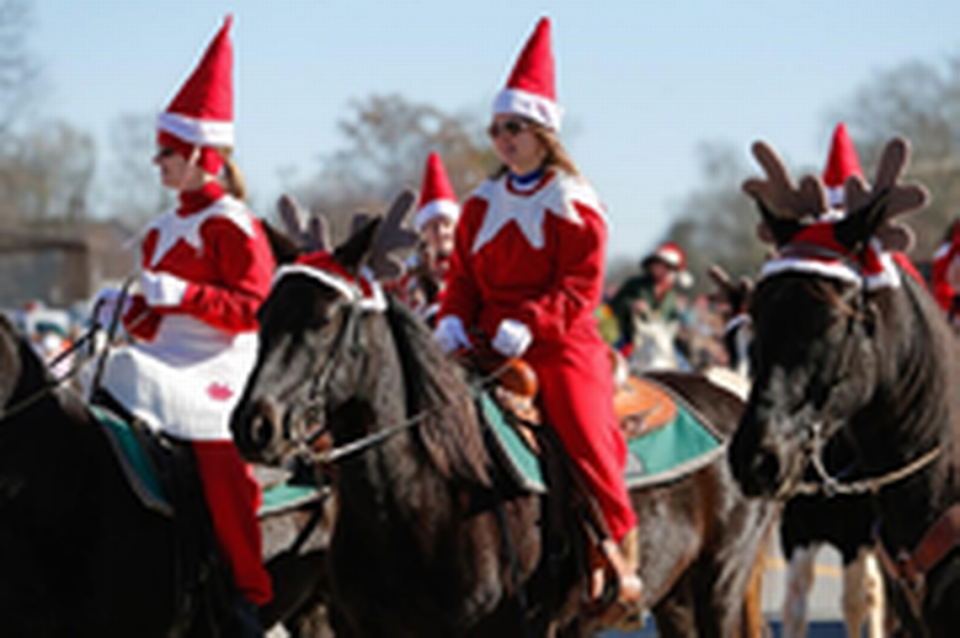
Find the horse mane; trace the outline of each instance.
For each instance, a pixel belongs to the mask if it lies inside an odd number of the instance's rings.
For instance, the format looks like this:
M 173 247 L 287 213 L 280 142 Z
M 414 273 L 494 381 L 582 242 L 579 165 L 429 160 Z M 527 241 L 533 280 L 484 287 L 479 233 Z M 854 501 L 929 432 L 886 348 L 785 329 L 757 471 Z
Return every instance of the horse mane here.
M 931 295 L 912 276 L 902 273 L 903 291 L 908 301 L 914 320 L 912 325 L 900 326 L 901 330 L 892 333 L 891 338 L 902 337 L 903 343 L 892 363 L 896 366 L 892 373 L 897 381 L 894 395 L 898 398 L 898 413 L 905 416 L 916 438 L 918 449 L 910 451 L 915 455 L 926 452 L 931 441 L 941 442 L 943 449 L 941 468 L 948 472 L 950 467 L 960 467 L 960 451 L 955 442 L 960 433 L 960 413 L 957 409 L 954 388 L 960 380 L 960 354 L 957 338 L 939 306 Z M 942 483 L 945 489 L 952 489 L 960 477 L 953 476 Z M 941 396 L 944 400 L 930 400 Z M 901 334 L 904 328 L 908 335 Z
M 448 477 L 468 484 L 492 487 L 489 465 L 490 459 L 484 444 L 471 389 L 466 380 L 464 370 L 440 350 L 426 324 L 410 309 L 389 294 L 386 317 L 393 335 L 404 377 L 408 416 L 424 415 L 418 429 L 421 440 L 427 453 L 439 471 Z

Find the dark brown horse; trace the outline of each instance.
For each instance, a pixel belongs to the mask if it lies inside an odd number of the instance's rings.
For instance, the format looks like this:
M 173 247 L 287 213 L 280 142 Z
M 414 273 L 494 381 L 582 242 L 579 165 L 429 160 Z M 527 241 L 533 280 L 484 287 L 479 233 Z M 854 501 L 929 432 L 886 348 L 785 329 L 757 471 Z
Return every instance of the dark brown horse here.
M 460 366 L 442 354 L 425 325 L 406 308 L 388 299 L 385 305 L 373 309 L 355 284 L 377 225 L 371 224 L 335 250 L 330 269 L 311 269 L 299 264 L 280 278 L 260 312 L 262 350 L 231 424 L 236 442 L 247 458 L 280 465 L 297 453 L 323 428 L 331 432 L 336 446 L 334 480 L 339 507 L 331 551 L 330 576 L 337 605 L 344 613 L 346 636 L 544 636 L 561 627 L 570 635 L 595 629 L 576 620 L 586 580 L 585 539 L 560 455 L 547 455 L 545 472 L 550 488 L 546 496 L 520 491 L 503 475 L 484 443 L 484 430 L 473 405 L 476 392 Z M 759 607 L 744 607 L 774 506 L 742 498 L 721 459 L 692 475 L 633 495 L 641 526 L 642 579 L 662 636 L 735 636 L 758 630 Z M 661 378 L 729 434 L 740 416 L 742 401 L 697 375 L 666 374 Z M 549 448 L 553 438 L 542 432 L 540 441 Z
M 787 638 L 806 636 L 808 629 L 807 601 L 814 584 L 817 554 L 825 543 L 839 551 L 843 566 L 842 609 L 848 636 L 860 636 L 865 623 L 868 638 L 880 638 L 886 631 L 884 580 L 874 551 L 873 526 L 876 516 L 869 494 L 843 494 L 828 492 L 816 483 L 818 478 L 812 466 L 806 472 L 807 490 L 787 499 L 780 517 L 778 528 L 781 550 L 787 562 L 782 610 L 783 635 Z M 709 273 L 716 287 L 714 296 L 721 304 L 721 317 L 725 323 L 723 339 L 731 368 L 749 379 L 749 349 L 754 337 L 749 313 L 753 281 L 743 277 L 735 284 L 720 266 L 713 266 Z M 855 451 L 847 439 L 835 436 L 824 448 L 824 464 L 830 474 L 851 479 L 860 478 Z
M 871 492 L 880 517 L 878 535 L 888 571 L 903 585 L 929 636 L 954 636 L 960 624 L 960 518 L 956 510 L 960 494 L 960 460 L 955 442 L 960 413 L 956 390 L 960 377 L 960 350 L 941 311 L 921 284 L 896 263 L 896 255 L 880 251 L 876 239 L 891 247 L 903 247 L 904 229 L 892 223 L 893 216 L 922 207 L 927 196 L 922 189 L 898 183 L 909 149 L 899 138 L 888 145 L 870 193 L 860 181 L 847 182 L 848 213 L 839 219 L 816 217 L 824 208 L 822 187 L 812 176 L 796 188 L 777 157 L 766 144 L 753 147 L 768 179 L 747 181 L 744 189 L 758 201 L 768 237 L 777 244 L 781 256 L 766 266 L 755 292 L 751 312 L 755 333 L 752 389 L 744 416 L 730 448 L 731 465 L 746 494 L 787 499 L 794 491 L 809 465 L 825 486 L 850 493 Z M 836 436 L 848 437 L 858 454 L 862 477 L 853 481 L 828 475 L 821 456 L 827 441 Z
M 57 385 L 30 345 L 5 316 L 0 316 L 0 567 L 0 635 L 40 637 L 81 636 L 220 636 L 239 635 L 230 620 L 214 615 L 214 600 L 224 595 L 202 587 L 216 580 L 199 572 L 199 564 L 186 564 L 177 557 L 183 550 L 172 518 L 144 506 L 130 487 L 100 423 L 75 391 Z M 329 531 L 329 512 L 314 518 L 315 505 L 270 517 L 262 522 L 277 598 L 262 612 L 265 625 L 286 619 L 293 635 L 323 636 L 324 563 Z M 228 591 L 226 605 L 233 604 Z

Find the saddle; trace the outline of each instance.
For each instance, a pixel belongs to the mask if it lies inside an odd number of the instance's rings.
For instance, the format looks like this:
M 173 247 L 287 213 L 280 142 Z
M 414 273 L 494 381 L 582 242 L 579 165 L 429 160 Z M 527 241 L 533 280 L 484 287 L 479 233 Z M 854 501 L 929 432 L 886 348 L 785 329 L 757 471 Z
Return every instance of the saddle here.
M 189 628 L 202 608 L 217 626 L 229 626 L 236 612 L 234 603 L 238 599 L 230 569 L 221 556 L 190 443 L 156 432 L 128 411 L 107 392 L 101 389 L 96 392 L 90 402 L 91 411 L 104 428 L 128 482 L 145 506 L 166 516 L 173 522 L 178 580 L 176 598 L 178 623 L 182 631 Z M 139 459 L 140 467 L 131 466 L 130 457 Z M 144 485 L 152 493 L 145 498 Z

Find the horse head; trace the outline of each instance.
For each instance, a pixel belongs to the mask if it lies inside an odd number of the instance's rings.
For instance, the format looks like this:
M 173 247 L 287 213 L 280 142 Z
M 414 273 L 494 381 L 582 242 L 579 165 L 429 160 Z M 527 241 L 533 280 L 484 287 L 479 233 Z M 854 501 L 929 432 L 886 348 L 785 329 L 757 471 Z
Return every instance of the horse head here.
M 816 462 L 827 440 L 856 417 L 890 407 L 883 398 L 894 394 L 904 336 L 911 330 L 910 298 L 900 293 L 904 287 L 914 287 L 884 248 L 904 248 L 910 234 L 891 218 L 924 206 L 927 196 L 923 188 L 898 183 L 909 153 L 907 143 L 898 137 L 887 145 L 871 190 L 858 178 L 851 178 L 846 185 L 847 214 L 827 211 L 824 187 L 817 177 L 806 176 L 796 188 L 773 149 L 762 143 L 755 144 L 753 152 L 767 174 L 767 180 L 751 179 L 744 183 L 744 191 L 756 200 L 762 219 L 760 237 L 776 245 L 776 255 L 764 265 L 749 307 L 755 335 L 751 358 L 753 383 L 749 400 L 729 451 L 733 472 L 747 494 L 786 498 L 792 495 L 810 461 Z
M 231 421 L 231 429 L 241 453 L 247 458 L 276 464 L 311 443 L 325 428 L 328 415 L 342 407 L 349 399 L 362 394 L 365 332 L 361 324 L 366 307 L 373 302 L 370 294 L 372 284 L 361 272 L 380 223 L 376 217 L 332 252 L 321 250 L 301 255 L 296 261 L 279 267 L 275 286 L 259 311 L 260 343 L 258 358 Z

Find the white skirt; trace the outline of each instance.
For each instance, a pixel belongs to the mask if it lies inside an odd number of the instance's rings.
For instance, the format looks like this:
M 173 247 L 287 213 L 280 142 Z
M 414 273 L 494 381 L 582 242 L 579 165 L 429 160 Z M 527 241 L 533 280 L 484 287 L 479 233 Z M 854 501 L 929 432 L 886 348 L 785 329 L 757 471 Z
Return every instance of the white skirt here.
M 232 440 L 229 424 L 231 412 L 239 400 L 256 358 L 258 338 L 256 333 L 228 334 L 191 317 L 182 315 L 168 315 L 163 318 L 156 339 L 150 342 L 141 342 L 112 350 L 105 364 L 101 385 L 128 410 L 153 428 L 179 438 L 191 440 Z

